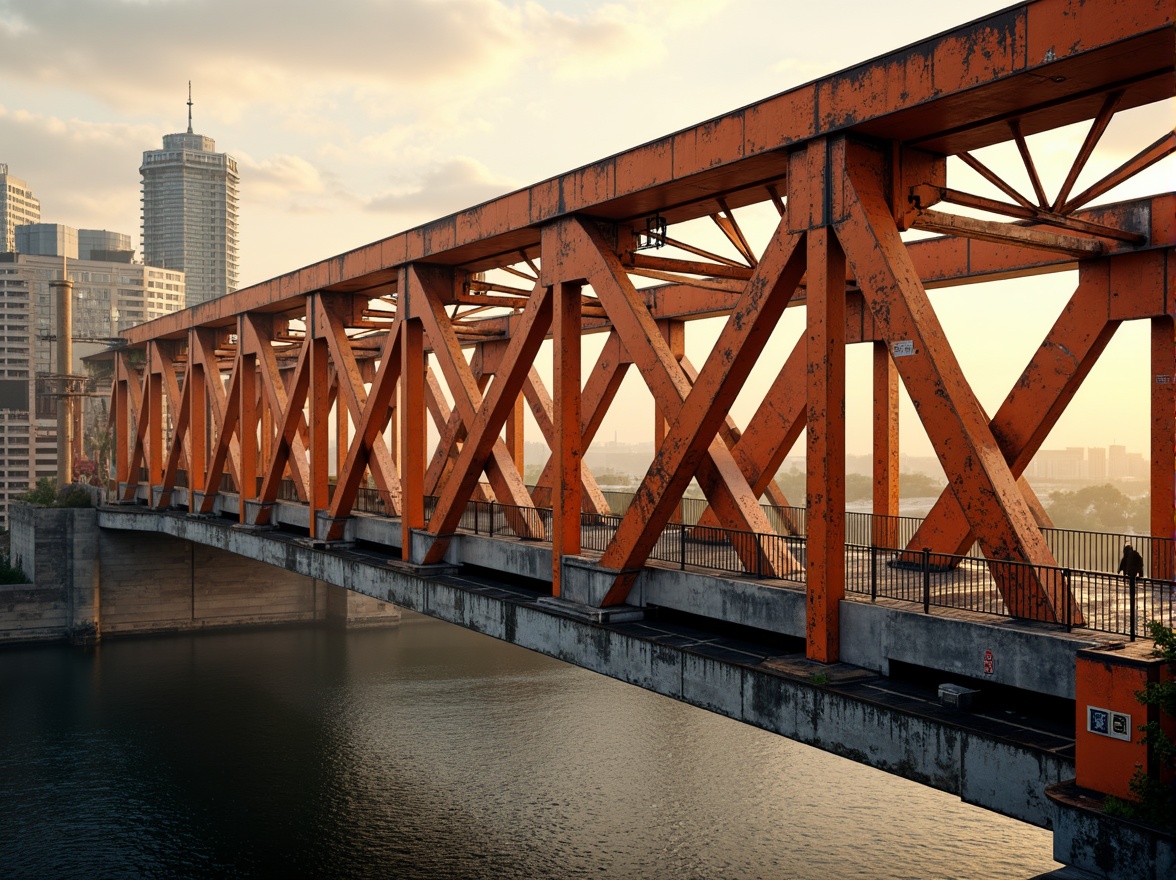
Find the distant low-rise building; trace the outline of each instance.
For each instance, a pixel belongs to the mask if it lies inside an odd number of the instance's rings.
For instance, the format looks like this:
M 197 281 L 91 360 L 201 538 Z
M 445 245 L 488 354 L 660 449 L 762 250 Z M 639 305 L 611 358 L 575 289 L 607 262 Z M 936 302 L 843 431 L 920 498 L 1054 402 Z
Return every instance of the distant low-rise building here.
M 1071 447 L 1064 449 L 1040 449 L 1025 470 L 1024 475 L 1027 479 L 1045 481 L 1077 481 L 1100 482 L 1147 478 L 1149 474 L 1148 461 L 1142 453 L 1128 453 L 1125 446 L 1113 445 L 1108 448 L 1096 447 L 1091 448 Z

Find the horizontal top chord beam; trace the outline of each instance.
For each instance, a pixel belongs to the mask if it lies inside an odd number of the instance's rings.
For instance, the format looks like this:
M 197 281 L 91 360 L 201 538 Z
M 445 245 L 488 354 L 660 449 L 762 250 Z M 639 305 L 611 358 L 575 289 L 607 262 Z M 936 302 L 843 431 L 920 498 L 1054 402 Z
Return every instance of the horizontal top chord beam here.
M 769 186 L 782 190 L 789 150 L 817 137 L 847 130 L 946 154 L 970 151 L 1008 139 L 1012 120 L 1027 135 L 1096 117 L 1108 91 L 1122 91 L 1120 110 L 1162 100 L 1176 95 L 1176 66 L 1172 49 L 1173 4 L 1138 0 L 1111 3 L 1074 0 L 1037 0 L 1010 8 L 692 127 L 448 216 L 122 333 L 131 344 L 183 334 L 188 327 L 226 325 L 239 313 L 296 309 L 302 296 L 318 290 L 377 294 L 395 284 L 396 266 L 421 261 L 480 270 L 517 262 L 520 253 L 538 253 L 539 225 L 574 212 L 621 222 L 659 213 L 671 222 L 680 222 L 765 200 Z

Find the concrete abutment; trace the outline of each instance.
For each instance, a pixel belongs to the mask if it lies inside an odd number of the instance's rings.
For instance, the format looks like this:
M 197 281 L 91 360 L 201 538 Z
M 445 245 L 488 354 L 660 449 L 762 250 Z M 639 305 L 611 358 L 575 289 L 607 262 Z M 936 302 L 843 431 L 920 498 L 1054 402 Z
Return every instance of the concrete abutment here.
M 12 510 L 11 560 L 30 578 L 27 584 L 0 586 L 0 642 L 8 644 L 65 640 L 80 645 L 119 635 L 196 631 L 211 628 L 315 623 L 351 627 L 388 625 L 398 622 L 401 614 L 396 606 L 321 579 L 234 553 L 215 545 L 205 545 L 163 533 L 130 532 L 98 527 L 98 511 L 92 508 L 62 509 L 17 505 Z

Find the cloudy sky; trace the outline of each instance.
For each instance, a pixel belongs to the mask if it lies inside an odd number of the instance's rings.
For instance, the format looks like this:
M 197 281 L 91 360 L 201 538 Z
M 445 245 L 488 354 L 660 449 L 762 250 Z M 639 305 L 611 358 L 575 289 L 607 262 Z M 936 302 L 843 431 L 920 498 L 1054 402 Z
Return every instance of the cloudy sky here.
M 242 283 L 248 285 L 682 128 L 1004 7 L 988 0 L 905 0 L 901 5 L 852 0 L 819 4 L 792 0 L 645 0 L 623 4 L 593 0 L 291 0 L 0 0 L 0 160 L 41 199 L 44 221 L 129 232 L 138 241 L 141 155 L 187 125 L 187 87 L 192 81 L 195 129 L 237 158 L 241 169 Z M 1066 277 L 1032 283 L 1042 314 L 991 325 L 990 347 L 975 346 L 980 399 L 993 412 L 1075 283 Z M 1117 119 L 1095 169 L 1111 167 L 1163 132 L 1164 110 Z M 1128 403 L 1144 409 L 1137 427 L 1067 430 L 1054 445 L 1123 442 L 1145 450 L 1146 395 Z M 1074 154 L 1082 130 L 1036 145 L 1044 160 Z M 1109 382 L 1140 372 L 1137 345 L 1129 340 Z M 1170 159 L 1139 187 L 1152 192 L 1170 188 Z M 1009 350 L 1011 367 L 990 377 L 991 346 Z M 975 335 L 975 315 L 960 316 L 960 332 Z M 1026 290 L 1014 287 L 1008 302 L 1024 304 Z M 944 322 L 953 334 L 952 305 L 944 304 Z

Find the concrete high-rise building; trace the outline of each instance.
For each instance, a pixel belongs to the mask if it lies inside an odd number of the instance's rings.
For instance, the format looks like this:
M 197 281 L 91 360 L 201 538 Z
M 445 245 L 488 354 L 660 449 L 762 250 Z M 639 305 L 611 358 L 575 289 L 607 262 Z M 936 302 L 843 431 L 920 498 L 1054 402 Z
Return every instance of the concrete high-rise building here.
M 6 340 L 0 346 L 0 528 L 7 525 L 7 508 L 12 499 L 35 485 L 40 477 L 55 477 L 57 470 L 57 381 L 49 377 L 63 373 L 84 374 L 81 358 L 105 350 L 108 340 L 120 330 L 185 308 L 184 275 L 179 272 L 120 261 L 67 261 L 67 273 L 72 284 L 73 364 L 56 364 L 57 303 L 52 284 L 63 277 L 63 257 L 10 253 L 0 254 L 0 339 Z M 87 427 L 104 426 L 104 417 L 88 412 L 85 421 Z M 91 455 L 90 443 L 82 443 L 85 454 Z M 103 398 L 93 398 L 94 405 L 101 407 Z
M 193 133 L 191 119 L 192 98 L 189 94 L 189 125 L 186 133 L 164 135 L 163 149 L 143 152 L 142 177 L 142 237 L 143 259 L 147 265 L 182 271 L 186 277 L 188 306 L 193 306 L 235 290 L 238 282 L 238 174 L 236 160 L 225 153 L 216 153 L 213 138 Z
M 39 223 L 41 216 L 40 203 L 33 195 L 26 182 L 10 175 L 7 163 L 0 163 L 0 229 L 4 235 L 1 251 L 10 252 L 15 251 L 15 227 L 19 225 Z

